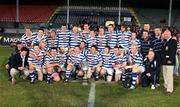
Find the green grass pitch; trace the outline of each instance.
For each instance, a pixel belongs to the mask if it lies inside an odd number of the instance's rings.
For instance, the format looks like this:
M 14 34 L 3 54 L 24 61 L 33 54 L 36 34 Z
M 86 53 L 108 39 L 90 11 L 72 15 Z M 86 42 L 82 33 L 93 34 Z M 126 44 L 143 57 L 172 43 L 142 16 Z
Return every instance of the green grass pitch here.
M 86 107 L 88 103 L 88 98 L 90 89 L 90 85 L 84 87 L 81 83 L 75 82 L 77 83 L 72 83 L 66 84 L 62 82 L 55 83 L 55 82 L 51 85 L 49 85 L 43 81 L 42 83 L 38 81 L 33 85 L 29 84 L 29 81 L 24 80 L 20 79 L 17 80 L 17 84 L 13 87 L 7 79 L 7 73 L 4 67 L 8 57 L 13 49 L 9 48 L 0 48 L 0 107 Z M 151 90 L 150 87 L 144 88 L 139 86 L 134 90 L 129 90 L 125 89 L 119 84 L 114 82 L 110 83 L 96 83 L 95 103 L 95 107 L 180 107 L 180 78 L 175 76 L 174 81 L 174 86 L 175 90 L 172 95 L 166 95 L 163 90 L 163 85 L 162 87 L 163 81 L 161 77 L 161 86 L 155 90 Z

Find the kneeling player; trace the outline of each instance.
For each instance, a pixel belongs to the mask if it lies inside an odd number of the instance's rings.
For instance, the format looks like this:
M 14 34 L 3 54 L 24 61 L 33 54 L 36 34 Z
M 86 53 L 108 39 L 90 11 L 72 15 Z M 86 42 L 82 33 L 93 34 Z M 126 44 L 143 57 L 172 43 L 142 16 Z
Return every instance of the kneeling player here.
M 127 59 L 125 54 L 123 53 L 125 53 L 123 48 L 121 46 L 120 48 L 117 46 L 115 46 L 113 52 L 114 50 L 113 59 L 113 67 L 115 71 L 115 81 L 119 81 L 121 78 L 122 71 L 123 73 L 125 71 L 125 67 L 127 64 Z
M 105 46 L 104 53 L 101 54 L 102 60 L 103 60 L 102 67 L 100 74 L 103 75 L 107 74 L 107 78 L 106 78 L 108 82 L 111 82 L 112 80 L 113 75 L 114 71 L 112 67 L 113 62 L 112 59 L 112 54 L 110 54 L 110 47 L 109 46 Z
M 67 64 L 66 77 L 65 83 L 66 82 L 68 82 L 70 78 L 71 72 L 73 72 L 76 80 L 78 76 L 83 76 L 83 72 L 81 70 L 81 63 L 87 60 L 85 59 L 84 55 L 80 52 L 80 47 L 79 46 L 75 46 L 74 51 L 75 52 L 71 54 L 68 59 L 67 62 L 68 66 Z
M 131 77 L 132 75 L 132 80 L 131 84 L 130 89 L 134 89 L 139 80 L 138 81 L 139 74 L 143 73 L 144 71 L 143 63 L 143 59 L 142 55 L 138 52 L 138 48 L 137 45 L 133 44 L 131 47 L 131 49 L 129 57 L 129 62 L 128 60 L 130 67 L 131 65 L 132 70 Z M 122 73 L 122 81 L 124 82 L 126 77 L 126 73 Z
M 98 80 L 99 78 L 99 74 L 101 69 L 102 63 L 102 58 L 100 54 L 97 50 L 97 47 L 94 45 L 93 45 L 88 53 L 86 58 L 88 63 L 88 68 L 87 77 L 89 80 L 94 72 L 95 79 Z
M 45 52 L 40 50 L 40 48 L 38 44 L 34 44 L 33 49 L 30 50 L 30 52 L 28 60 L 29 66 L 30 76 L 31 80 L 30 83 L 34 83 L 35 81 L 36 75 L 35 75 L 37 71 L 38 79 L 38 80 L 42 81 L 43 79 L 42 68 L 43 60 Z
M 58 81 L 60 80 L 59 73 L 61 71 L 60 66 L 61 68 L 60 62 L 60 58 L 58 54 L 57 53 L 57 49 L 55 48 L 51 48 L 50 53 L 50 55 L 45 56 L 45 63 L 47 74 L 47 83 L 51 83 L 51 80 Z

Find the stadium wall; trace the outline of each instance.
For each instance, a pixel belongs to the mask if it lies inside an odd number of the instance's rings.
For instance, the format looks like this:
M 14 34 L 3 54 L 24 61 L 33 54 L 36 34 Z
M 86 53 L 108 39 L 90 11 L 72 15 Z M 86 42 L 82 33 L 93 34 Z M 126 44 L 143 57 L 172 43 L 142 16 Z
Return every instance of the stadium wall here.
M 4 33 L 6 34 L 0 34 L 0 46 L 14 46 L 16 42 L 21 40 L 22 34 L 8 33 Z

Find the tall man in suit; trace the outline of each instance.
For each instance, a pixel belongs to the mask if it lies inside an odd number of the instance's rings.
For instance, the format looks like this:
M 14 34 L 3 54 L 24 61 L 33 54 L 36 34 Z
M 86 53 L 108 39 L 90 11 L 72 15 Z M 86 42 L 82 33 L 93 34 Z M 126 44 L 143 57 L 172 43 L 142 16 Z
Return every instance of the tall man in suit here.
M 26 77 L 29 75 L 29 72 L 27 68 L 28 68 L 28 64 L 27 59 L 28 55 L 27 55 L 29 50 L 27 49 L 29 48 L 23 47 L 20 51 L 20 52 L 13 55 L 12 54 L 11 60 L 12 58 L 11 63 L 11 65 L 10 74 L 12 78 L 12 84 L 14 85 L 16 82 L 15 78 L 16 74 L 20 72 Z
M 175 65 L 175 60 L 177 45 L 177 41 L 173 39 L 172 38 L 171 31 L 168 29 L 166 29 L 163 34 L 164 34 L 165 43 L 164 43 L 162 51 L 162 58 L 163 62 L 162 60 L 163 66 L 163 72 L 164 84 L 165 89 L 166 87 L 166 92 L 168 93 L 172 93 L 173 91 L 173 69 Z

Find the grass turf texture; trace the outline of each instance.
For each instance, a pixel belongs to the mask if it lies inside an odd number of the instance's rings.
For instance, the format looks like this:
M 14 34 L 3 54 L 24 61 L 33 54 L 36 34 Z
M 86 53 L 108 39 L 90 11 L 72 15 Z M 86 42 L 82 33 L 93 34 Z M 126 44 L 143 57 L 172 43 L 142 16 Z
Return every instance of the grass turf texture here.
M 88 96 L 90 86 L 83 86 L 79 83 L 75 83 L 65 84 L 62 82 L 54 83 L 51 85 L 49 85 L 43 81 L 44 82 L 38 82 L 38 81 L 33 85 L 28 82 L 30 81 L 25 81 L 21 79 L 17 79 L 17 84 L 13 87 L 9 81 L 7 81 L 7 74 L 4 68 L 4 66 L 10 53 L 11 53 L 12 49 L 8 48 L 0 48 L 0 107 L 75 107 L 83 107 L 87 106 Z
M 62 82 L 54 83 L 51 85 L 46 84 L 43 80 L 43 82 L 38 82 L 38 81 L 33 85 L 29 84 L 29 81 L 25 81 L 21 79 L 18 79 L 17 82 L 16 86 L 12 86 L 10 82 L 8 81 L 7 80 L 7 74 L 4 68 L 4 66 L 10 53 L 11 53 L 12 49 L 8 48 L 0 48 L 0 107 L 39 107 L 43 106 L 44 107 L 85 107 L 87 106 L 88 96 L 90 88 L 90 86 L 83 86 L 79 83 L 75 83 L 65 84 Z M 137 89 L 133 90 L 129 90 L 125 89 L 120 85 L 117 83 L 104 83 L 98 82 L 97 81 L 96 86 L 95 107 L 180 107 L 180 86 L 179 84 L 180 82 L 178 77 L 174 77 L 174 86 L 175 90 L 173 94 L 171 95 L 167 95 L 164 93 L 162 85 L 155 90 L 151 90 L 150 87 L 144 88 L 143 88 L 139 86 Z M 161 77 L 161 79 L 161 85 L 163 82 Z

